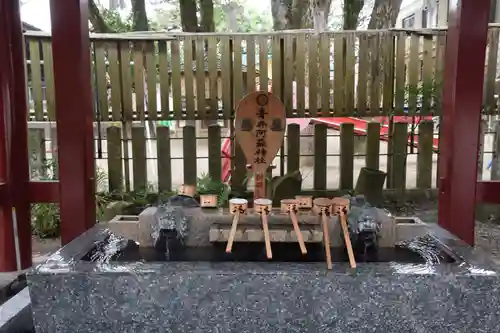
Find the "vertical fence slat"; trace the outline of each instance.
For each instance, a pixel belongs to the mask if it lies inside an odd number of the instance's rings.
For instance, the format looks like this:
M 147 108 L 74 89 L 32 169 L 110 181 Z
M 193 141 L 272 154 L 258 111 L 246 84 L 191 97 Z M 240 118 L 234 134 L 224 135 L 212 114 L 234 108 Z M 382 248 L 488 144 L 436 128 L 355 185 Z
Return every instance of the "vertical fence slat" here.
M 354 46 L 355 40 L 355 34 L 351 32 L 351 33 L 346 34 L 345 39 L 345 96 L 345 106 L 347 114 L 353 114 L 355 109 L 354 108 L 354 100 L 355 92 L 354 94 L 355 80 L 355 64 L 356 62 Z
M 122 138 L 123 151 L 124 167 L 125 189 L 126 192 L 129 192 L 131 189 L 131 185 L 130 180 L 131 182 L 130 159 L 130 154 L 129 150 L 130 150 L 131 135 L 132 121 L 123 121 Z
M 334 39 L 334 115 L 343 115 L 345 110 L 344 107 L 345 92 L 344 87 L 345 81 L 344 64 L 344 36 L 340 34 L 335 34 Z
M 320 94 L 321 116 L 330 116 L 330 88 L 331 84 L 330 79 L 330 37 L 326 34 L 321 34 L 319 44 L 319 69 L 320 87 Z
M 105 53 L 106 49 L 106 44 L 103 42 L 98 42 L 94 42 L 95 62 L 95 70 L 96 82 L 95 80 L 98 103 L 98 109 L 100 116 L 100 121 L 108 121 L 109 119 L 108 109 L 107 86 L 106 55 Z
M 40 44 L 38 40 L 33 40 L 29 39 L 30 58 L 31 80 L 31 85 L 32 95 L 34 110 L 35 120 L 42 121 L 44 117 L 43 95 L 42 80 L 41 64 L 40 49 Z
M 55 95 L 54 88 L 53 69 L 52 46 L 51 42 L 47 41 L 42 41 L 42 49 L 44 62 L 43 69 L 44 67 L 45 91 L 47 114 L 48 120 L 53 121 L 55 120 Z
M 384 48 L 383 53 L 384 60 L 383 71 L 383 114 L 392 114 L 393 107 L 394 93 L 394 52 L 394 37 L 392 33 L 386 32 L 383 37 L 381 46 Z
M 118 58 L 118 47 L 117 43 L 109 42 L 111 43 L 107 43 L 108 56 L 109 70 L 110 83 L 111 89 L 110 88 L 111 97 L 112 119 L 114 121 L 122 121 L 121 106 L 121 101 L 120 76 L 120 64 Z
M 342 123 L 340 130 L 340 189 L 347 190 L 353 189 L 353 178 L 354 156 L 354 124 L 350 123 Z
M 234 138 L 231 143 L 234 144 L 234 155 L 231 162 L 231 187 L 238 191 L 242 191 L 246 190 L 247 182 L 245 182 L 246 174 L 247 176 L 246 161 L 245 156 L 241 147 L 239 143 Z
M 268 91 L 268 36 L 260 36 L 256 38 L 258 38 L 259 50 L 259 89 L 263 91 Z
M 489 114 L 493 113 L 496 109 L 495 92 L 495 82 L 497 75 L 498 49 L 499 31 L 498 27 L 489 30 L 488 37 L 488 52 L 487 69 L 485 77 L 484 92 L 484 98 L 483 103 L 486 109 L 485 111 Z
M 432 161 L 433 147 L 433 131 L 434 125 L 432 121 L 424 121 L 419 124 L 418 145 L 417 170 L 417 188 L 427 189 L 431 188 L 432 180 L 432 171 L 433 165 Z
M 184 74 L 184 93 L 186 109 L 186 118 L 191 120 L 195 118 L 194 92 L 194 82 L 193 59 L 193 40 L 192 36 L 185 36 L 183 45 L 184 57 L 184 63 L 182 67 Z
M 146 189 L 147 183 L 147 164 L 146 147 L 145 128 L 142 126 L 133 126 L 132 129 L 132 136 L 133 176 L 133 186 L 135 191 L 142 190 Z
M 271 39 L 272 47 L 272 75 L 271 73 L 272 81 L 272 92 L 276 95 L 282 100 L 281 79 L 282 70 L 281 53 L 281 41 L 282 37 L 278 35 L 274 35 Z
M 366 152 L 365 163 L 366 167 L 372 169 L 377 170 L 379 169 L 380 151 L 380 123 L 376 122 L 369 122 L 367 126 L 367 133 L 366 138 L 367 142 L 366 147 Z
M 180 44 L 179 40 L 176 39 L 171 41 L 171 50 L 172 72 L 171 82 L 172 90 L 172 98 L 173 108 L 175 119 L 182 119 L 184 112 L 182 102 L 182 97 L 183 93 L 181 75 L 181 63 Z
M 395 108 L 396 112 L 401 112 L 404 110 L 405 98 L 405 72 L 406 34 L 403 32 L 397 34 L 395 58 L 395 84 L 394 88 L 395 100 Z
M 147 101 L 148 119 L 153 120 L 158 119 L 157 92 L 157 61 L 156 56 L 157 52 L 155 42 L 153 41 L 148 41 L 145 45 L 144 51 L 145 55 L 145 59 L 147 94 Z
M 217 124 L 213 124 L 208 127 L 208 160 L 209 174 L 212 179 L 216 181 L 221 181 L 221 127 Z
M 393 141 L 393 146 L 391 178 L 392 179 L 391 186 L 399 192 L 403 192 L 406 187 L 406 169 L 407 147 L 407 124 L 398 122 L 394 124 Z
M 205 87 L 206 79 L 206 73 L 208 69 L 205 65 L 205 38 L 202 36 L 197 36 L 196 39 L 196 87 L 197 107 L 198 117 L 201 119 L 207 119 L 206 108 L 205 104 L 206 98 L 206 85 Z
M 496 121 L 495 128 L 494 138 L 493 143 L 493 154 L 492 158 L 491 175 L 491 180 L 499 180 L 500 178 L 500 121 Z
M 139 41 L 134 43 L 133 49 L 134 71 L 134 88 L 135 96 L 136 116 L 138 120 L 144 121 L 146 117 L 145 110 L 145 93 L 144 60 L 144 55 L 145 43 Z
M 433 52 L 433 36 L 424 36 L 423 41 L 423 49 L 422 72 L 422 106 L 421 115 L 427 115 L 431 113 L 431 107 L 433 91 L 433 58 L 432 60 Z
M 420 36 L 412 33 L 410 41 L 410 49 L 409 60 L 407 68 L 408 76 L 408 114 L 414 115 L 417 111 L 418 86 L 419 78 L 419 67 L 420 63 L 419 59 L 420 43 Z
M 52 163 L 53 167 L 53 171 L 54 179 L 58 179 L 59 172 L 58 171 L 58 143 L 57 132 L 57 128 L 56 126 L 52 127 L 51 125 L 50 130 L 50 146 Z
M 165 126 L 157 126 L 157 145 L 158 167 L 158 186 L 159 192 L 168 192 L 172 190 L 172 176 L 171 159 L 170 136 L 170 128 Z
M 169 98 L 170 94 L 169 75 L 169 68 L 170 70 L 168 52 L 167 41 L 158 41 L 158 61 L 160 85 L 160 94 L 161 116 L 162 119 L 167 119 L 171 118 L 170 113 L 170 103 Z
M 183 160 L 184 180 L 184 184 L 192 185 L 196 185 L 197 179 L 197 164 L 196 133 L 195 126 L 187 125 L 183 127 Z
M 435 99 L 434 104 L 435 102 L 435 114 L 442 115 L 442 103 L 443 83 L 444 65 L 444 61 L 446 42 L 446 35 L 439 35 L 437 38 L 436 52 L 435 67 L 435 75 L 434 75 L 436 83 L 436 92 Z
M 107 157 L 108 171 L 108 182 L 109 186 L 108 188 L 109 192 L 123 192 L 123 170 L 122 149 L 121 136 L 122 138 L 121 128 L 117 126 L 111 126 L 107 128 L 107 151 L 108 159 Z
M 367 36 L 362 34 L 359 38 L 358 59 L 358 75 L 357 90 L 356 95 L 357 103 L 356 103 L 358 115 L 365 115 L 367 107 L 367 74 L 369 70 L 369 62 L 368 53 L 369 55 Z
M 300 166 L 300 124 L 289 124 L 287 132 L 287 174 L 294 171 L 299 170 Z
M 317 35 L 310 33 L 308 43 L 308 72 L 309 80 L 308 84 L 309 102 L 308 100 L 309 116 L 313 117 L 317 115 L 318 105 L 317 103 L 318 99 L 318 95 L 317 91 L 318 87 L 318 82 L 317 78 L 318 72 L 318 40 Z
M 43 128 L 28 128 L 28 147 L 30 168 L 30 172 L 31 178 L 40 178 L 46 176 L 46 159 L 45 136 L 45 132 Z
M 288 117 L 294 116 L 293 93 L 294 69 L 293 70 L 295 56 L 293 46 L 296 39 L 292 36 L 288 35 L 284 37 L 284 68 L 283 97 L 283 101 L 286 109 L 286 113 Z
M 217 49 L 217 40 L 215 36 L 210 36 L 208 39 L 208 56 L 207 54 L 209 77 L 209 89 L 210 109 L 208 117 L 210 119 L 216 119 L 218 114 L 218 100 L 220 96 L 219 94 L 218 79 Z
M 306 107 L 305 100 L 305 88 L 306 76 L 305 69 L 306 59 L 305 34 L 298 34 L 296 41 L 296 50 L 294 66 L 296 75 L 296 89 L 295 87 L 296 95 L 296 105 L 294 106 L 297 110 L 297 116 L 301 118 L 305 116 L 305 111 Z
M 231 75 L 232 71 L 231 67 L 232 59 L 229 37 L 225 36 L 220 37 L 221 49 L 221 63 L 222 61 L 221 68 L 222 94 L 223 107 L 224 119 L 230 119 L 232 114 L 231 87 L 232 78 Z
M 380 36 L 377 34 L 369 36 L 370 70 L 369 92 L 370 100 L 370 115 L 380 115 L 380 99 L 381 77 L 381 66 L 380 57 L 381 53 L 380 46 Z
M 246 76 L 247 74 L 246 81 L 246 93 L 252 92 L 256 90 L 256 84 L 255 82 L 256 72 L 255 51 L 256 53 L 255 42 L 255 36 L 247 36 L 245 40 L 246 44 L 246 55 L 247 63 L 246 65 L 247 69 Z
M 233 51 L 234 55 L 233 66 L 233 91 L 234 95 L 233 102 L 235 108 L 239 101 L 243 96 L 243 77 L 242 54 L 242 47 L 241 43 L 242 41 L 240 36 L 235 36 L 233 40 Z
M 313 178 L 314 186 L 314 190 L 326 190 L 327 176 L 327 126 L 324 124 L 315 124 L 314 127 L 314 180 Z
M 123 119 L 126 121 L 132 121 L 133 117 L 132 89 L 131 67 L 131 61 L 130 46 L 129 42 L 121 42 L 119 45 L 120 68 L 121 86 L 121 94 L 123 111 Z

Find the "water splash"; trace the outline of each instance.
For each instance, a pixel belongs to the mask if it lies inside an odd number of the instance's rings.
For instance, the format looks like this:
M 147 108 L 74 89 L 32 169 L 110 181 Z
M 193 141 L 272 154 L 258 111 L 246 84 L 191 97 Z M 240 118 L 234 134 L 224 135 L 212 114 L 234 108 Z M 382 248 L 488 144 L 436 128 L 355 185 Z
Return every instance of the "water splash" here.
M 90 257 L 91 261 L 101 264 L 109 263 L 113 259 L 120 255 L 120 253 L 128 247 L 133 246 L 139 246 L 139 244 L 123 237 L 110 232 L 107 240 L 97 247 Z
M 426 264 L 433 265 L 438 265 L 441 261 L 441 251 L 436 243 L 435 239 L 428 234 L 427 235 L 416 237 L 412 239 L 400 242 L 396 245 L 401 247 L 406 248 L 419 254 L 426 262 Z

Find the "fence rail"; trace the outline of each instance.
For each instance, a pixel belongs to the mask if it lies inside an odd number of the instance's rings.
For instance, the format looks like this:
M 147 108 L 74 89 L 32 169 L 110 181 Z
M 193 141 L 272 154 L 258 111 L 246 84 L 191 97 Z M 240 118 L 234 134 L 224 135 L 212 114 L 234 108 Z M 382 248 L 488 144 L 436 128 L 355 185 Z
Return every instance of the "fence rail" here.
M 426 119 L 416 129 L 417 148 L 413 148 L 414 132 L 407 123 L 391 123 L 385 142 L 381 141 L 381 125 L 376 121 L 378 116 L 440 116 L 446 33 L 445 29 L 393 30 L 351 31 L 316 33 L 312 31 L 290 31 L 259 34 L 192 34 L 188 33 L 91 35 L 92 83 L 95 102 L 94 121 L 108 126 L 105 139 L 98 135 L 96 148 L 99 165 L 107 171 L 109 191 L 140 189 L 152 183 L 161 191 L 169 191 L 181 183 L 195 183 L 200 173 L 207 172 L 215 179 L 220 179 L 223 166 L 229 164 L 233 187 L 245 183 L 246 169 L 243 154 L 234 141 L 233 133 L 223 133 L 219 125 L 210 125 L 204 139 L 196 139 L 199 133 L 190 121 L 182 129 L 182 140 L 172 136 L 168 127 L 158 126 L 156 138 L 151 139 L 146 120 L 201 120 L 208 124 L 217 119 L 231 120 L 238 100 L 247 93 L 258 89 L 271 90 L 284 102 L 288 118 L 364 117 L 374 121 L 369 123 L 360 139 L 366 141 L 360 150 L 353 124 L 345 123 L 341 125 L 333 143 L 332 134 L 323 123 L 314 125 L 313 137 L 305 137 L 296 124 L 289 124 L 284 144 L 274 162 L 280 166 L 277 175 L 303 168 L 305 139 L 314 149 L 309 152 L 311 162 L 305 173 L 310 173 L 307 187 L 317 191 L 337 189 L 348 191 L 353 189 L 358 169 L 363 166 L 388 171 L 387 188 L 402 191 L 412 186 L 426 191 L 436 185 L 437 171 L 434 124 Z M 29 120 L 43 123 L 55 120 L 54 83 L 52 68 L 52 52 L 50 34 L 26 33 L 28 82 L 31 108 Z M 485 69 L 483 114 L 498 116 L 497 98 L 498 46 L 500 26 L 491 25 L 488 34 L 488 45 Z M 46 159 L 39 130 L 36 135 L 39 139 L 31 151 L 36 160 Z M 221 156 L 222 141 L 226 135 L 232 141 L 230 156 Z M 494 161 L 491 173 L 496 178 L 498 163 Z M 494 142 L 492 150 L 497 151 L 498 140 Z M 202 148 L 199 142 L 205 140 L 206 144 Z
M 283 100 L 289 118 L 349 116 L 369 117 L 383 115 L 440 115 L 446 31 L 441 29 L 426 29 L 419 31 L 385 30 L 329 32 L 294 31 L 259 34 L 193 34 L 185 33 L 151 34 L 91 35 L 91 49 L 96 121 L 231 119 L 237 101 L 247 93 L 258 89 L 265 90 L 269 88 Z M 28 74 L 32 109 L 30 120 L 54 120 L 55 111 L 50 36 L 42 33 L 27 33 Z M 484 113 L 497 115 L 496 87 L 499 27 L 493 26 L 489 30 L 488 58 L 485 65 L 485 84 Z

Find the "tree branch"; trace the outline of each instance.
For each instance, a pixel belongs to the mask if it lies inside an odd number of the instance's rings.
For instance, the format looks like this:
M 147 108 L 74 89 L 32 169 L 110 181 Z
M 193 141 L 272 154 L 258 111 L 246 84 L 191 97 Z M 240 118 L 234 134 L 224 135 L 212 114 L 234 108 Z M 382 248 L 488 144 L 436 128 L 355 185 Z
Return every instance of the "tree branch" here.
M 97 5 L 94 0 L 90 0 L 88 1 L 89 5 L 89 20 L 93 28 L 93 31 L 97 33 L 108 33 L 113 32 L 106 23 L 100 12 L 100 11 Z

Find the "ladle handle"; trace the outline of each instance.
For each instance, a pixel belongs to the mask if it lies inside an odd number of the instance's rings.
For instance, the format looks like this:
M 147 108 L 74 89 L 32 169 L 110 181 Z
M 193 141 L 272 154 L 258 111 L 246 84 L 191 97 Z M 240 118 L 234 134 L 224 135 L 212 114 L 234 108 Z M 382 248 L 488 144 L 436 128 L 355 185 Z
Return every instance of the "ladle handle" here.
M 272 259 L 272 253 L 270 239 L 269 231 L 268 226 L 267 214 L 264 211 L 262 214 L 262 220 L 264 236 L 266 252 L 266 255 L 268 259 Z
M 328 219 L 326 215 L 327 214 L 322 214 L 321 219 L 322 217 L 322 223 L 324 239 L 325 253 L 326 257 L 327 267 L 330 271 L 332 268 L 332 263 L 331 252 L 329 236 L 328 227 Z
M 348 230 L 346 219 L 344 212 L 345 211 L 340 211 L 340 221 L 343 232 L 348 255 L 351 268 L 356 268 L 356 262 L 351 242 L 350 237 Z
M 239 210 L 236 210 L 234 217 L 233 216 L 232 226 L 229 234 L 228 241 L 226 248 L 226 253 L 231 253 L 234 240 L 235 234 L 237 230 L 237 226 L 239 219 L 240 214 Z
M 300 249 L 302 254 L 307 254 L 307 250 L 305 245 L 301 231 L 299 227 L 296 215 L 294 211 L 290 211 L 290 218 L 291 218 L 295 233 L 296 233 Z

